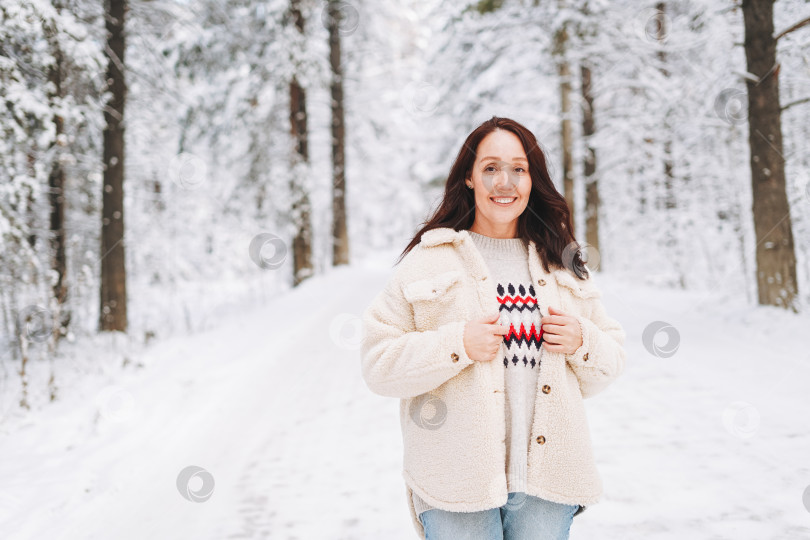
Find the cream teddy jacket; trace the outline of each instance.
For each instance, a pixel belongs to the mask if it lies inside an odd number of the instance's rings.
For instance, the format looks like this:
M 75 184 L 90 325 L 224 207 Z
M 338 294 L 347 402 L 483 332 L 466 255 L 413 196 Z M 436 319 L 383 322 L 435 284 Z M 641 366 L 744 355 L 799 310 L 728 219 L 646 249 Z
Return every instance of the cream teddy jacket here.
M 504 365 L 499 361 L 477 362 L 468 357 L 463 341 L 466 322 L 498 311 L 496 287 L 484 260 L 467 231 L 443 227 L 423 233 L 420 243 L 405 256 L 384 289 L 376 295 L 362 315 L 361 373 L 369 389 L 378 395 L 400 398 L 400 419 L 403 441 L 403 475 L 411 518 L 418 537 L 426 538 L 413 506 L 412 492 L 437 508 L 461 513 L 503 507 L 508 497 L 505 464 Z M 534 243 L 529 241 L 529 267 L 543 317 L 550 305 L 577 319 L 582 331 L 582 345 L 572 354 L 545 351 L 537 385 L 551 391 L 536 393 L 528 462 L 526 493 L 555 502 L 585 506 L 597 503 L 602 495 L 602 481 L 595 464 L 583 399 L 597 395 L 623 372 L 626 356 L 624 345 L 625 333 L 619 323 L 607 315 L 592 276 L 583 282 L 566 269 L 553 269 L 550 275 L 545 273 Z

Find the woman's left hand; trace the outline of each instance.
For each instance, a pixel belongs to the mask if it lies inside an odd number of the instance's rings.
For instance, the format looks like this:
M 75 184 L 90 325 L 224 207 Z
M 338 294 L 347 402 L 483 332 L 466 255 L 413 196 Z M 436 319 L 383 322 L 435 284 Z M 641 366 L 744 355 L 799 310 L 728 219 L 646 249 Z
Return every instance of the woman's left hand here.
M 541 325 L 543 332 L 543 345 L 549 352 L 561 352 L 567 354 L 573 354 L 582 344 L 582 337 L 580 325 L 577 319 L 549 306 L 549 315 L 541 318 Z

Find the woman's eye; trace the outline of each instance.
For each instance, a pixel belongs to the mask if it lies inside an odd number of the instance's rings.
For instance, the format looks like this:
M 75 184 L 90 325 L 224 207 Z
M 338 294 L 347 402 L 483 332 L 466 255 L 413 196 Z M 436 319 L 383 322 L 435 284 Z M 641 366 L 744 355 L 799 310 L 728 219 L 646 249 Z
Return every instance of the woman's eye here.
M 495 169 L 495 167 L 490 165 L 491 166 L 488 166 L 483 170 L 487 171 L 491 169 Z
M 524 171 L 526 170 L 521 167 L 516 167 L 516 171 L 520 170 L 522 172 L 526 172 Z

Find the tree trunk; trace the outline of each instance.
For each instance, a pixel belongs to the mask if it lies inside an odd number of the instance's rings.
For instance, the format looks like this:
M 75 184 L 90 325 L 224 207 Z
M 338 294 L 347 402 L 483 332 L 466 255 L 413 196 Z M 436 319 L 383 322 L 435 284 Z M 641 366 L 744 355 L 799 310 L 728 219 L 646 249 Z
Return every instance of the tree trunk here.
M 332 74 L 331 91 L 332 127 L 333 193 L 332 201 L 333 211 L 333 266 L 349 264 L 349 243 L 345 202 L 345 123 L 343 89 L 343 69 L 341 59 L 340 19 L 341 13 L 339 4 L 337 0 L 329 0 L 328 6 L 329 14 L 329 28 L 330 62 Z
M 36 231 L 39 230 L 37 224 L 37 218 L 36 201 L 33 188 L 26 186 L 24 192 L 25 205 L 24 216 L 26 222 L 27 238 L 28 243 L 31 248 L 36 249 L 37 239 L 37 235 Z M 31 149 L 26 155 L 29 175 L 32 179 L 36 179 L 36 163 L 37 159 L 35 150 Z
M 294 74 L 289 84 L 290 102 L 290 115 L 291 137 L 295 144 L 294 152 L 291 156 L 291 169 L 293 173 L 291 182 L 292 206 L 292 214 L 295 231 L 293 242 L 293 286 L 297 285 L 312 275 L 313 271 L 312 256 L 312 235 L 310 213 L 310 204 L 307 185 L 307 178 L 301 176 L 299 164 L 308 164 L 308 145 L 306 99 L 305 91 L 298 82 L 297 78 Z M 304 19 L 299 6 L 299 0 L 290 0 L 290 11 L 295 25 L 300 35 L 304 40 Z
M 757 77 L 758 81 L 747 80 L 750 163 L 752 178 L 753 214 L 756 239 L 756 257 L 759 304 L 783 307 L 799 312 L 795 303 L 798 292 L 794 245 L 789 205 L 786 190 L 778 80 L 779 67 L 776 63 L 776 43 L 773 24 L 773 0 L 744 0 L 742 4 L 745 30 L 744 45 L 747 63 L 747 71 Z
M 583 100 L 582 134 L 586 146 L 583 167 L 583 173 L 585 185 L 585 210 L 586 242 L 595 249 L 597 253 L 601 252 L 599 241 L 599 216 L 600 202 L 598 184 L 596 176 L 596 159 L 595 150 L 591 143 L 591 138 L 595 133 L 594 110 L 594 101 L 592 93 L 591 78 L 592 74 L 589 65 L 581 64 L 581 92 Z M 600 263 L 600 270 L 604 267 Z
M 554 53 L 557 59 L 561 105 L 561 133 L 563 176 L 564 197 L 568 202 L 571 213 L 571 221 L 574 228 L 571 232 L 575 234 L 576 224 L 576 216 L 574 198 L 574 192 L 572 134 L 570 115 L 570 103 L 571 85 L 570 68 L 566 56 L 566 48 L 568 37 L 567 27 L 564 23 L 555 34 L 555 44 Z
M 51 266 L 56 276 L 56 281 L 53 286 L 53 295 L 57 313 L 54 314 L 54 339 L 59 340 L 67 334 L 71 314 L 67 308 L 67 272 L 64 211 L 65 207 L 65 172 L 61 162 L 61 152 L 57 152 L 54 157 L 49 175 L 50 228 Z M 63 54 L 56 35 L 55 27 L 48 36 L 55 62 L 49 68 L 48 78 L 53 87 L 49 93 L 50 110 L 59 110 L 60 102 L 64 95 L 62 82 L 64 65 Z M 62 139 L 64 132 L 64 117 L 59 113 L 55 113 L 53 117 L 55 138 L 54 146 L 60 147 L 66 144 Z M 55 1 L 54 6 L 58 13 L 61 9 L 61 5 Z
M 676 207 L 674 192 L 672 151 L 671 130 L 668 119 L 669 111 L 666 107 L 663 122 L 664 141 L 663 146 L 664 160 L 663 164 L 664 178 L 664 200 L 662 205 L 664 209 L 672 209 Z M 660 71 L 664 77 L 669 77 L 670 73 L 666 67 L 667 57 L 666 52 L 663 47 L 667 37 L 667 29 L 665 25 L 666 19 L 666 3 L 660 2 L 655 6 L 658 12 L 656 20 L 656 37 L 661 48 L 658 52 L 660 64 Z
M 99 331 L 127 331 L 126 280 L 124 233 L 124 198 L 123 194 L 125 150 L 124 141 L 124 115 L 127 90 L 124 71 L 125 61 L 125 16 L 128 9 L 127 0 L 105 0 L 108 66 L 106 76 L 111 97 L 105 108 L 105 128 L 103 134 L 103 161 L 104 165 L 102 206 L 101 251 L 101 273 Z
M 672 154 L 672 129 L 669 118 L 672 108 L 665 105 L 663 120 L 663 173 L 664 177 L 663 194 L 656 193 L 656 207 L 667 212 L 677 208 Z M 670 73 L 667 67 L 667 57 L 665 46 L 668 37 L 666 25 L 666 2 L 659 2 L 656 6 L 657 11 L 656 20 L 656 37 L 660 48 L 658 52 L 660 72 L 665 79 L 670 77 Z M 679 231 L 677 227 L 668 227 L 663 230 L 664 245 L 671 258 L 673 268 L 677 274 L 681 288 L 686 288 L 685 275 L 681 267 L 682 255 L 677 235 Z M 677 223 L 675 217 L 670 213 L 670 222 Z

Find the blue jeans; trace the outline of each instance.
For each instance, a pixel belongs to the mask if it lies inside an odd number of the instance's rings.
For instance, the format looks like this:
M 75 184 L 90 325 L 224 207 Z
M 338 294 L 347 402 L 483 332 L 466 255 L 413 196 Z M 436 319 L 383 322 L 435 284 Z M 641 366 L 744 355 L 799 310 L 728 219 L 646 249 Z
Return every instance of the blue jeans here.
M 574 514 L 581 506 L 553 502 L 520 492 L 509 493 L 506 504 L 498 508 L 475 512 L 454 512 L 433 508 L 420 513 L 418 517 L 424 527 L 427 540 L 567 540 Z

